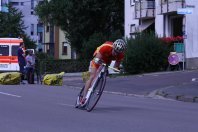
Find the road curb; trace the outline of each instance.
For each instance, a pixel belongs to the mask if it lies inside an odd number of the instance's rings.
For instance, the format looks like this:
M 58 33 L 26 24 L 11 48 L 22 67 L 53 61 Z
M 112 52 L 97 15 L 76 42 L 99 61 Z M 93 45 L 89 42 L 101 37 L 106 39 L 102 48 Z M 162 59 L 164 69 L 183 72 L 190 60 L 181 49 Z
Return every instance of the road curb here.
M 194 102 L 194 97 L 190 96 L 179 96 L 178 95 L 177 100 L 187 102 Z
M 198 103 L 198 97 L 196 97 L 195 96 L 194 101 Z
M 198 103 L 198 97 L 194 96 L 190 96 L 178 95 L 169 94 L 163 91 L 159 91 L 155 94 L 166 98 L 177 100 L 180 101 L 189 102 L 193 102 Z

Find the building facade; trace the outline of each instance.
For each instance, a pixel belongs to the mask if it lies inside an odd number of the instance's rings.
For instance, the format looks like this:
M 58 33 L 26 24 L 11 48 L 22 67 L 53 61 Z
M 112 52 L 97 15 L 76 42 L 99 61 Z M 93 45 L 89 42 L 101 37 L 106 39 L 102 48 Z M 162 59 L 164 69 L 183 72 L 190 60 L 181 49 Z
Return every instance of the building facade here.
M 9 3 L 13 5 L 12 6 L 18 9 L 23 13 L 24 17 L 23 19 L 24 23 L 27 28 L 26 27 L 25 32 L 29 37 L 30 35 L 30 38 L 37 42 L 39 41 L 38 38 L 39 40 L 38 34 L 37 36 L 38 30 L 37 32 L 39 24 L 38 22 L 38 18 L 35 14 L 34 8 L 35 8 L 39 1 L 40 0 L 9 0 Z
M 43 32 L 42 36 L 43 40 L 42 45 L 42 50 L 46 53 L 47 53 L 52 56 L 56 59 L 76 59 L 76 56 L 75 51 L 72 50 L 69 40 L 65 38 L 65 32 L 58 27 L 49 23 L 45 24 L 43 24 Z M 43 0 L 41 0 L 42 3 Z M 51 0 L 47 0 L 49 1 Z
M 41 22 L 39 20 L 38 16 L 35 15 L 35 11 L 34 10 L 37 5 L 40 1 L 42 3 L 43 0 L 9 0 L 8 2 L 14 7 L 18 9 L 22 12 L 24 16 L 23 20 L 26 27 L 25 32 L 28 36 L 37 43 L 37 50 L 40 50 L 52 56 L 56 59 L 70 59 L 72 58 L 71 51 L 71 47 L 69 43 L 65 38 L 64 32 L 58 27 L 49 25 L 45 25 Z
M 136 33 L 145 31 L 150 30 L 156 32 L 156 33 L 159 37 L 182 36 L 184 37 L 184 51 L 182 55 L 183 55 L 186 68 L 187 69 L 198 69 L 198 35 L 197 31 L 198 27 L 198 1 L 194 0 L 125 0 L 125 37 L 134 37 Z M 184 12 L 179 12 L 179 10 L 181 10 Z
M 71 47 L 69 41 L 65 38 L 65 34 L 60 28 L 56 26 L 52 26 L 48 24 L 46 25 L 44 25 L 43 40 L 43 50 L 44 52 L 49 54 L 53 56 L 54 56 L 55 59 L 75 59 L 75 57 L 72 57 Z

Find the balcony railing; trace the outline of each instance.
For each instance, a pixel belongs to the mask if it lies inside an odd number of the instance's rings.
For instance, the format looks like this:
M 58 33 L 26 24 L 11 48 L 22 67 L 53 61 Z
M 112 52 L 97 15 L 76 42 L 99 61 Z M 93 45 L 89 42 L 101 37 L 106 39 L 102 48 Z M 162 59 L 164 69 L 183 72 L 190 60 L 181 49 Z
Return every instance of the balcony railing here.
M 185 0 L 160 0 L 160 2 L 158 6 L 156 6 L 157 14 L 164 14 L 174 12 L 176 12 L 178 8 L 180 8 L 184 7 L 184 4 Z
M 141 2 L 136 2 L 135 5 L 135 10 L 137 11 L 147 9 L 154 9 L 155 7 L 155 1 L 143 1 Z
M 138 19 L 146 19 L 155 17 L 155 1 L 137 1 L 139 2 L 135 2 L 135 18 Z
M 186 0 L 161 0 L 160 3 L 162 4 L 169 3 L 180 2 L 184 2 Z

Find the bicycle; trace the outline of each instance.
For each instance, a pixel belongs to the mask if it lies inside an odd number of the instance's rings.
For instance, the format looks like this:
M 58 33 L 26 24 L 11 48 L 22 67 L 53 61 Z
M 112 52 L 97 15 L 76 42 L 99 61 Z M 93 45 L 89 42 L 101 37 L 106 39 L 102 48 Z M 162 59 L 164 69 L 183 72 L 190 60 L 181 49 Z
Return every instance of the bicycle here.
M 102 94 L 106 84 L 106 78 L 108 74 L 108 68 L 112 69 L 118 72 L 121 71 L 115 68 L 111 67 L 104 63 L 103 62 L 99 68 L 98 68 L 96 77 L 94 79 L 91 86 L 88 91 L 85 97 L 86 99 L 84 104 L 80 104 L 80 100 L 83 96 L 83 92 L 85 87 L 84 85 L 83 87 L 79 93 L 77 97 L 76 103 L 75 104 L 75 108 L 85 109 L 89 112 L 92 111 L 98 102 Z

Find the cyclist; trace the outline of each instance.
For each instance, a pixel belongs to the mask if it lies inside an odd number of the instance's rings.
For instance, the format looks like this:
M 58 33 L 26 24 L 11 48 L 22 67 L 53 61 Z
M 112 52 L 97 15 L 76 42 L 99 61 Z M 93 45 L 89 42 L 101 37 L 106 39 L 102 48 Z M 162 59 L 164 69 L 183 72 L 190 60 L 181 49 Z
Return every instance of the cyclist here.
M 85 88 L 83 92 L 83 96 L 80 101 L 81 104 L 85 104 L 84 103 L 86 99 L 85 97 L 87 92 L 91 85 L 92 81 L 93 81 L 95 76 L 96 76 L 97 70 L 102 62 L 109 65 L 113 59 L 114 60 L 115 60 L 114 68 L 116 68 L 118 69 L 122 60 L 124 57 L 124 52 L 126 49 L 126 44 L 123 39 L 118 39 L 114 42 L 112 42 L 108 41 L 103 44 L 97 48 L 93 55 L 93 59 L 90 63 L 89 70 L 90 74 L 90 78 L 86 81 L 85 86 Z

